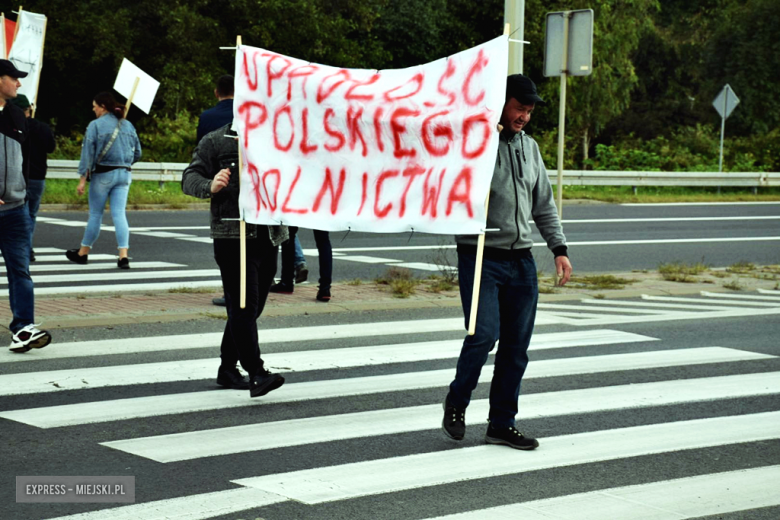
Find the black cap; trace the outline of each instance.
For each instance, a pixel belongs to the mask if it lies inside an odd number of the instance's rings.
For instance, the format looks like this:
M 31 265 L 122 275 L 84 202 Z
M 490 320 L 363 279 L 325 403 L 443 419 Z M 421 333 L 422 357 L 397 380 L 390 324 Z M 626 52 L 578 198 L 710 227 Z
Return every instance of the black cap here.
M 521 74 L 515 74 L 507 77 L 506 99 L 513 98 L 525 105 L 532 105 L 537 104 L 546 106 L 546 102 L 538 95 L 535 83 L 529 78 Z
M 27 72 L 23 72 L 17 69 L 11 61 L 3 59 L 0 59 L 0 76 L 4 76 L 6 75 L 15 78 L 25 78 L 28 74 Z

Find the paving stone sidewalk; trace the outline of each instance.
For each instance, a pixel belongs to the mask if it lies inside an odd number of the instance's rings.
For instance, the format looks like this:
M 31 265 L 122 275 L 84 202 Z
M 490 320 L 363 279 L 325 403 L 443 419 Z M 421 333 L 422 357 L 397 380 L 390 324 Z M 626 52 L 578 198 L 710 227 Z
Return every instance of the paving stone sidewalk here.
M 48 329 L 191 320 L 225 320 L 225 309 L 212 304 L 212 298 L 219 296 L 219 292 L 147 292 L 132 293 L 64 296 L 40 296 L 36 298 L 36 320 Z M 423 308 L 460 308 L 460 299 L 457 289 L 439 292 L 430 291 L 425 284 L 418 285 L 414 294 L 399 299 L 388 287 L 371 282 L 358 284 L 335 284 L 332 289 L 333 299 L 328 303 L 316 302 L 316 284 L 298 285 L 292 295 L 270 294 L 263 316 L 276 316 Z M 575 283 L 539 296 L 542 302 L 577 300 L 585 298 L 635 298 L 643 295 L 695 295 L 703 291 L 745 293 L 754 292 L 758 288 L 780 291 L 776 280 L 729 274 L 716 273 L 696 277 L 696 283 L 665 282 L 658 273 L 645 273 L 612 273 L 616 277 L 634 280 L 620 289 L 594 288 Z M 7 298 L 0 302 L 0 326 L 7 326 L 12 317 Z M 741 287 L 739 291 L 727 289 L 724 285 Z

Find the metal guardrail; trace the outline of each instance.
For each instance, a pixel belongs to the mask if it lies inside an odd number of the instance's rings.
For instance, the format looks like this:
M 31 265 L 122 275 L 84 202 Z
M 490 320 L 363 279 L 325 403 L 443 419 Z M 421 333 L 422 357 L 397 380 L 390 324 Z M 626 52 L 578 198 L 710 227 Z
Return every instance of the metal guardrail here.
M 780 172 L 670 172 L 648 171 L 598 171 L 564 170 L 563 185 L 645 186 L 727 186 L 758 187 L 780 187 Z M 182 173 L 189 163 L 157 163 L 143 162 L 133 165 L 133 179 L 163 182 L 180 182 Z M 77 179 L 78 161 L 68 160 L 49 160 L 47 178 L 62 179 Z M 558 184 L 553 171 L 550 176 L 551 184 Z

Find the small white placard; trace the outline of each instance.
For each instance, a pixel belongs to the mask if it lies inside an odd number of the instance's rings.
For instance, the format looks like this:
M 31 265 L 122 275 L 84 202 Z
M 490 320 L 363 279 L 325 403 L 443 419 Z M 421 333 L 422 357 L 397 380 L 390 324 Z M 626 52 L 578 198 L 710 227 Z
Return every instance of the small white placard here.
M 114 89 L 129 100 L 136 78 L 140 80 L 133 96 L 132 103 L 147 114 L 148 114 L 160 83 L 128 60 L 124 58 L 114 85 Z

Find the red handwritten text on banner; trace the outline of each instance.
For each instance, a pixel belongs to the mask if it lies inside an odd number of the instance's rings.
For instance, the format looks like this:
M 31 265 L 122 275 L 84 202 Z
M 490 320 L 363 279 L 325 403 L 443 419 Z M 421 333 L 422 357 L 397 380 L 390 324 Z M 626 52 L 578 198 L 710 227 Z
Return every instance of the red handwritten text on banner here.
M 486 219 L 484 204 L 494 167 L 498 140 L 496 128 L 504 101 L 508 39 L 502 37 L 442 60 L 407 69 L 382 70 L 342 69 L 316 64 L 243 45 L 236 54 L 234 118 L 243 157 L 241 204 L 246 222 L 262 224 L 281 223 L 316 229 L 385 232 L 480 233 Z

